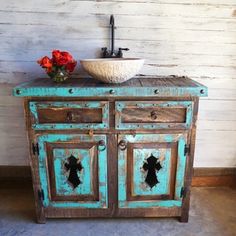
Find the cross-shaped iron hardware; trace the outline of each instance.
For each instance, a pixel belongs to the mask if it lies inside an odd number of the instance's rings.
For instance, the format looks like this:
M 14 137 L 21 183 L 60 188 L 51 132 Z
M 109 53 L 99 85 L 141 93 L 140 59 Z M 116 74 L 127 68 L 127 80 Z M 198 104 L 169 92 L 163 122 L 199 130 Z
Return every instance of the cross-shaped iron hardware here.
M 156 175 L 156 171 L 158 172 L 162 167 L 158 158 L 154 157 L 152 153 L 151 156 L 147 158 L 146 162 L 145 162 L 142 167 L 146 172 L 147 170 L 147 175 L 145 179 L 145 181 L 152 189 L 156 184 L 160 183 L 159 182 Z
M 68 181 L 73 185 L 74 189 L 80 184 L 81 184 L 81 182 L 78 176 L 77 171 L 81 171 L 83 168 L 80 161 L 72 155 L 66 159 L 69 161 L 66 164 L 65 162 L 65 167 L 67 171 L 71 171 L 69 173 Z

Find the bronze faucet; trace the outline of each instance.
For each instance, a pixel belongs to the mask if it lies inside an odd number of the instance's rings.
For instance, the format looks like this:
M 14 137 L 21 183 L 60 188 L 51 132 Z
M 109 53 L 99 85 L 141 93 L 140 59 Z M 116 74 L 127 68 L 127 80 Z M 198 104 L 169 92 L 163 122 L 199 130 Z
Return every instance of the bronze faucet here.
M 108 51 L 107 47 L 104 47 L 100 50 L 102 50 L 102 57 L 105 58 L 122 58 L 123 56 L 123 52 L 121 51 L 127 51 L 130 49 L 126 48 L 119 48 L 118 51 L 115 51 L 114 47 L 115 43 L 115 22 L 114 17 L 112 14 L 110 17 L 110 21 L 111 37 L 111 49 L 109 50 Z

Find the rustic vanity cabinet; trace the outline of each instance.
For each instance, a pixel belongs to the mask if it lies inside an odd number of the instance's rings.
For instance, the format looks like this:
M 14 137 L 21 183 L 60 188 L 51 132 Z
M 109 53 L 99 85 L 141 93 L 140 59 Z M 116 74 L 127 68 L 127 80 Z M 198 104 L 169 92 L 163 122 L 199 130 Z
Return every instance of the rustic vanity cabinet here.
M 74 79 L 62 84 L 56 84 L 47 79 L 40 79 L 16 87 L 13 92 L 15 96 L 24 97 L 26 122 L 30 151 L 30 158 L 38 223 L 44 223 L 46 218 L 67 217 L 179 217 L 180 221 L 187 222 L 188 217 L 190 190 L 195 140 L 196 123 L 198 107 L 198 97 L 207 96 L 207 88 L 189 78 L 172 76 L 168 77 L 138 77 L 122 84 L 103 84 L 90 78 L 84 79 Z

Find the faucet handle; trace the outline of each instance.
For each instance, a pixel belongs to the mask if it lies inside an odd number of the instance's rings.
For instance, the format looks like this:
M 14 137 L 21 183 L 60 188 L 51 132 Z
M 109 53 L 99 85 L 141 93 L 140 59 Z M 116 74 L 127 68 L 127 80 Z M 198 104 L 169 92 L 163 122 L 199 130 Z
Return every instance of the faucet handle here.
M 119 48 L 119 50 L 117 56 L 121 58 L 123 57 L 123 52 L 121 51 L 129 51 L 129 48 Z
M 107 56 L 108 52 L 107 47 L 103 47 L 102 49 L 101 47 L 102 53 L 102 57 L 105 58 Z
M 119 48 L 119 51 L 123 51 L 121 50 L 125 51 L 129 51 L 131 49 L 127 48 Z

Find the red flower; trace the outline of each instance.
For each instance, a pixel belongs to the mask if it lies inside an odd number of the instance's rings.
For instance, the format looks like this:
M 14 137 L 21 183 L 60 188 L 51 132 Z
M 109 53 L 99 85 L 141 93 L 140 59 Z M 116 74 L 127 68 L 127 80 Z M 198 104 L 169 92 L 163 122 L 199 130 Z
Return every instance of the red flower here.
M 71 62 L 72 62 L 73 58 L 72 57 L 68 52 L 61 52 L 61 55 L 57 62 L 57 65 L 62 66 L 67 64 Z
M 37 61 L 40 65 L 40 66 L 44 68 L 47 73 L 54 74 L 58 72 L 58 70 L 65 71 L 70 73 L 73 72 L 74 69 L 77 63 L 73 58 L 71 54 L 67 52 L 58 50 L 53 50 L 52 53 L 52 59 L 51 59 L 46 56 Z
M 73 61 L 73 57 L 67 52 L 63 52 L 62 50 L 62 52 L 58 50 L 54 50 L 52 53 L 52 59 L 54 64 L 58 66 L 63 66 Z
M 52 68 L 52 63 L 51 59 L 46 56 L 37 61 L 38 63 L 38 65 L 39 63 L 41 67 L 46 68 Z
M 58 50 L 53 50 L 52 53 L 52 58 L 53 62 L 57 63 L 57 62 L 61 56 L 61 52 Z
M 46 72 L 48 73 L 52 72 L 52 67 L 48 67 L 47 69 L 46 67 Z
M 77 63 L 76 61 L 72 61 L 70 62 L 66 65 L 66 69 L 70 72 L 74 72 L 73 71 Z

